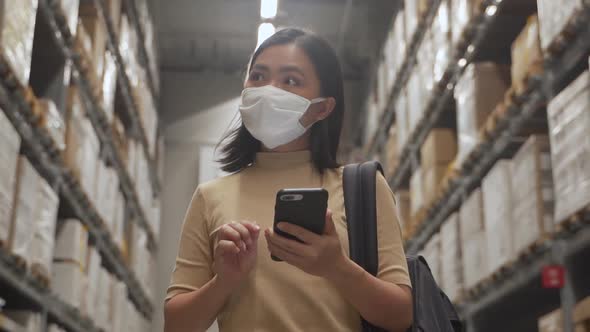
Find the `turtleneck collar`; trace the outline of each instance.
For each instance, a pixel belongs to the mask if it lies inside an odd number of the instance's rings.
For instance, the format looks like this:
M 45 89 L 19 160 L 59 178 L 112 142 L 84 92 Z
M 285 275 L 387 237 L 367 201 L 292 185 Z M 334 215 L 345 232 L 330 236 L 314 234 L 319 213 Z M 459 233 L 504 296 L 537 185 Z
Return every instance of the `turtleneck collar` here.
M 254 164 L 254 166 L 265 168 L 279 169 L 292 168 L 311 164 L 311 152 L 308 150 L 302 150 L 304 151 L 288 152 L 260 152 L 256 154 L 256 158 Z

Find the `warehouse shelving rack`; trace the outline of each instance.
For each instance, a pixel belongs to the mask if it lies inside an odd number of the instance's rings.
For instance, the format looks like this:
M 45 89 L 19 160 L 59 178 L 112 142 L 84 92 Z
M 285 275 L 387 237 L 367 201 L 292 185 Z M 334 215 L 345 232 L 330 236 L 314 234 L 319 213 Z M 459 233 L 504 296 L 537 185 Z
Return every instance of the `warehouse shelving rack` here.
M 460 310 L 470 332 L 508 330 L 505 324 L 517 321 L 523 313 L 522 307 L 532 315 L 529 320 L 521 320 L 525 325 L 516 327 L 518 331 L 534 330 L 530 323 L 543 314 L 560 306 L 564 311 L 564 325 L 567 331 L 573 331 L 572 313 L 575 300 L 590 294 L 587 276 L 590 268 L 583 264 L 590 256 L 590 213 L 588 209 L 573 218 L 576 222 L 562 224 L 551 238 L 519 258 L 516 262 L 495 274 L 480 287 L 465 297 Z M 582 9 L 577 12 L 573 24 L 568 31 L 571 37 L 567 41 L 567 45 L 560 45 L 545 57 L 545 72 L 530 78 L 527 92 L 519 96 L 498 121 L 494 129 L 460 168 L 458 176 L 452 179 L 439 200 L 430 207 L 424 220 L 416 231 L 416 235 L 405 243 L 407 252 L 414 254 L 420 251 L 452 212 L 456 211 L 472 190 L 477 186 L 494 163 L 509 151 L 520 130 L 532 121 L 538 112 L 558 91 L 570 77 L 589 56 L 590 48 L 590 1 L 584 0 Z M 472 19 L 464 33 L 464 41 L 456 47 L 452 59 L 442 79 L 433 91 L 422 118 L 400 154 L 400 164 L 389 181 L 392 189 L 397 190 L 406 184 L 417 161 L 420 147 L 443 113 L 447 104 L 453 97 L 453 90 L 468 64 L 472 62 L 486 34 L 492 29 L 496 15 L 509 0 L 484 1 L 481 13 Z M 385 144 L 389 127 L 393 124 L 395 98 L 406 83 L 415 61 L 406 58 L 403 63 L 411 65 L 407 68 L 403 67 L 394 88 L 388 108 L 369 150 L 369 157 L 382 149 Z M 549 264 L 559 264 L 565 266 L 568 273 L 568 279 L 564 288 L 553 292 L 540 289 L 541 268 Z M 414 37 L 415 42 L 432 21 L 428 15 Z M 415 57 L 418 46 L 413 44 L 406 56 Z M 548 301 L 538 301 L 535 296 L 542 293 Z M 582 271 L 572 263 L 579 259 Z
M 43 178 L 57 191 L 76 217 L 88 228 L 90 239 L 101 255 L 104 267 L 120 279 L 127 287 L 129 297 L 141 314 L 147 319 L 151 319 L 153 306 L 132 270 L 127 266 L 120 250 L 115 244 L 104 223 L 85 193 L 65 165 L 58 150 L 46 130 L 36 125 L 33 112 L 23 90 L 14 89 L 14 82 L 1 81 L 0 86 L 0 105 L 22 139 L 22 150 Z M 149 249 L 153 254 L 157 249 L 154 236 L 139 204 L 135 187 L 114 145 L 112 130 L 106 119 L 105 112 L 93 96 L 91 86 L 88 80 L 82 73 L 81 56 L 74 51 L 73 39 L 65 24 L 65 19 L 57 8 L 56 2 L 51 0 L 39 0 L 39 8 L 50 27 L 57 43 L 66 58 L 73 61 L 72 75 L 75 83 L 80 88 L 82 100 L 86 107 L 88 116 L 99 138 L 103 153 L 117 171 L 121 182 L 121 189 L 125 197 L 130 218 L 137 221 L 147 231 L 149 238 Z M 59 299 L 38 280 L 18 266 L 14 257 L 0 250 L 0 281 L 12 292 L 27 299 L 30 306 L 39 310 L 47 318 L 45 321 L 55 322 L 71 331 L 100 331 L 88 318 L 82 317 L 78 311 Z M 134 114 L 138 122 L 137 108 L 127 108 L 127 112 Z M 118 72 L 126 76 L 123 66 Z M 9 68 L 0 68 L 3 73 Z M 111 46 L 112 50 L 118 52 L 117 48 Z M 155 170 L 154 162 L 149 165 Z
M 42 10 L 65 57 L 72 60 L 74 65 L 73 78 L 80 89 L 83 101 L 87 110 L 87 114 L 99 138 L 104 152 L 117 171 L 121 184 L 121 189 L 124 195 L 131 213 L 131 218 L 138 221 L 148 234 L 149 242 L 149 249 L 154 253 L 157 248 L 154 234 L 140 205 L 134 184 L 113 141 L 113 130 L 107 120 L 105 112 L 93 95 L 90 83 L 82 73 L 81 57 L 74 49 L 73 45 L 74 41 L 65 23 L 65 19 L 55 5 L 50 4 L 49 0 L 39 0 L 39 10 Z M 142 129 L 136 108 L 129 108 L 133 104 L 127 104 L 125 110 L 130 118 L 135 117 L 137 122 L 133 125 Z M 130 85 L 120 84 L 123 95 L 128 95 L 125 99 L 132 100 L 130 93 Z M 122 62 L 118 62 L 118 74 L 129 82 Z M 111 50 L 119 54 L 117 58 L 121 59 L 118 46 Z M 155 169 L 155 164 L 150 161 L 150 167 Z M 143 148 L 148 149 L 146 143 Z

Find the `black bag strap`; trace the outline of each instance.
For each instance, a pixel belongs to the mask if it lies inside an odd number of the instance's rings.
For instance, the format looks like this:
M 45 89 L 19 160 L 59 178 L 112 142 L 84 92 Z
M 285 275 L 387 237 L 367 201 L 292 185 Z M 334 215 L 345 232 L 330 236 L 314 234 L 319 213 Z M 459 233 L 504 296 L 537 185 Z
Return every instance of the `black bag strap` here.
M 376 179 L 377 171 L 383 173 L 381 165 L 377 162 L 366 162 L 361 164 L 352 164 L 344 167 L 343 180 L 343 186 L 346 217 L 347 221 L 349 245 L 349 251 L 351 259 L 360 266 L 374 276 L 377 276 L 378 266 L 377 218 L 376 199 Z M 375 332 L 383 330 L 372 325 L 363 319 L 362 324 L 363 332 Z

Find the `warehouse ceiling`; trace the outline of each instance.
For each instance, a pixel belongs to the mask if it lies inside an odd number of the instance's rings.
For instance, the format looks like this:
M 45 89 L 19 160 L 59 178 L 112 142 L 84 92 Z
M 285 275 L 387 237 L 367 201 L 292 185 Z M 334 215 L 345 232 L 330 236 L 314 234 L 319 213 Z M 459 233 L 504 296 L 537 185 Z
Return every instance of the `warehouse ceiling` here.
M 163 71 L 199 71 L 212 70 L 230 73 L 243 71 L 257 41 L 257 30 L 260 23 L 260 0 L 160 0 L 154 2 L 160 49 L 161 67 Z M 279 28 L 283 26 L 295 26 L 310 29 L 328 39 L 334 47 L 338 47 L 346 79 L 361 79 L 368 75 L 370 59 L 376 55 L 378 46 L 384 39 L 388 24 L 395 9 L 397 1 L 385 0 L 279 0 L 279 7 L 275 25 Z

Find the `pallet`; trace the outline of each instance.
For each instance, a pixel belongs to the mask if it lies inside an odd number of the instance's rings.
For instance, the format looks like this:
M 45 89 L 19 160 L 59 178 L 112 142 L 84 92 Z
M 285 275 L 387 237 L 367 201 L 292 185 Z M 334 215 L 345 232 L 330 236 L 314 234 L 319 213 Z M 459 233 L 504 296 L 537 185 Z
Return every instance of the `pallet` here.
M 571 215 L 567 218 L 558 222 L 556 226 L 556 230 L 558 234 L 559 233 L 572 230 L 586 224 L 590 224 L 590 203 L 583 208 L 579 210 L 575 213 Z
M 568 44 L 576 35 L 577 26 L 589 23 L 582 21 L 581 17 L 583 12 L 586 8 L 578 8 L 571 16 L 568 21 L 563 28 L 549 45 L 543 51 L 552 55 L 559 55 L 568 45 Z
M 512 268 L 517 261 L 516 259 L 511 259 L 494 272 L 485 277 L 474 286 L 470 289 L 466 291 L 466 299 L 472 299 L 476 297 L 492 285 L 498 283 Z
M 534 241 L 525 248 L 518 253 L 516 261 L 520 261 L 527 260 L 528 258 L 533 256 L 541 250 L 547 243 L 551 238 L 551 234 L 545 233 L 540 236 Z

